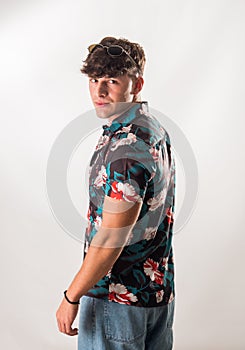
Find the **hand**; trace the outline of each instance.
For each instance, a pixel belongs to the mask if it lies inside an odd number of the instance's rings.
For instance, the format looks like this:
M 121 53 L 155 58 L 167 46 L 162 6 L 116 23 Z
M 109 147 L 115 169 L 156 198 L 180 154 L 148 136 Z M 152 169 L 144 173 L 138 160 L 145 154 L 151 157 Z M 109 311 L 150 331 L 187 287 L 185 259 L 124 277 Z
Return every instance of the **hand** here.
M 73 336 L 78 334 L 78 329 L 76 328 L 72 329 L 72 324 L 76 317 L 78 312 L 78 305 L 74 305 L 70 304 L 64 299 L 63 299 L 56 313 L 56 317 L 59 330 L 59 331 L 68 335 Z

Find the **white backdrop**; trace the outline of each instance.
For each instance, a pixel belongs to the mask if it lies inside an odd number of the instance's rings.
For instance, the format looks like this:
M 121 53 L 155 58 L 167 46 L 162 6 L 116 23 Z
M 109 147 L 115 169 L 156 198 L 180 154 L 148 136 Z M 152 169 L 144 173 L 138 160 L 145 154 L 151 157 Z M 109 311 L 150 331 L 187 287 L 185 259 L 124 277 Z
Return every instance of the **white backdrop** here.
M 241 350 L 245 348 L 244 326 L 245 322 L 244 311 L 244 202 L 245 184 L 244 148 L 245 144 L 244 131 L 245 29 L 245 0 L 180 0 L 124 1 L 120 3 L 115 1 L 13 0 L 6 2 L 1 1 L 0 16 L 0 35 L 1 127 L 0 131 L 1 149 L 1 295 L 0 299 L 1 321 L 1 348 L 15 350 L 69 350 L 76 348 L 76 338 L 71 338 L 59 333 L 56 327 L 55 313 L 66 288 L 80 265 L 82 256 L 82 245 L 65 233 L 52 216 L 46 196 L 45 177 L 47 161 L 52 144 L 59 133 L 74 118 L 92 108 L 87 89 L 87 80 L 79 71 L 87 46 L 108 35 L 127 38 L 142 44 L 147 54 L 145 85 L 142 96 L 153 107 L 174 120 L 183 131 L 190 142 L 196 155 L 199 171 L 199 195 L 195 210 L 189 222 L 175 238 L 177 304 L 175 323 L 175 350 Z M 81 203 L 85 200 L 81 190 Z

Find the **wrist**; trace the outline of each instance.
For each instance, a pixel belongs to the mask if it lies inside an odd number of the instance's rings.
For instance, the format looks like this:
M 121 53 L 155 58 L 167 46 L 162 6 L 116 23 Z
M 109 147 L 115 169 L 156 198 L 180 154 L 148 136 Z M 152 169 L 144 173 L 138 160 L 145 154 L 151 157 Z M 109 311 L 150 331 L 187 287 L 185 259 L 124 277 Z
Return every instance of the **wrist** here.
M 74 300 L 67 295 L 67 290 L 64 291 L 64 296 L 66 300 L 69 304 L 75 305 L 79 305 L 80 304 L 80 300 Z

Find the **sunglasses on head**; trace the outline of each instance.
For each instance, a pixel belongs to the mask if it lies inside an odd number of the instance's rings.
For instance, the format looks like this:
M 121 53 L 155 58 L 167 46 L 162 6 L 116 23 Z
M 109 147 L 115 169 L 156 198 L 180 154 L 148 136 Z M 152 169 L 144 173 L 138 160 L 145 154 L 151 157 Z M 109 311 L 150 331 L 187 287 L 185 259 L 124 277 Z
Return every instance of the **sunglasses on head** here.
M 135 61 L 124 48 L 118 45 L 115 45 L 105 46 L 101 44 L 93 44 L 88 47 L 89 54 L 95 51 L 98 47 L 106 49 L 108 55 L 109 55 L 112 57 L 117 57 L 121 56 L 124 53 L 128 56 L 131 61 L 136 68 L 141 72 L 138 65 Z

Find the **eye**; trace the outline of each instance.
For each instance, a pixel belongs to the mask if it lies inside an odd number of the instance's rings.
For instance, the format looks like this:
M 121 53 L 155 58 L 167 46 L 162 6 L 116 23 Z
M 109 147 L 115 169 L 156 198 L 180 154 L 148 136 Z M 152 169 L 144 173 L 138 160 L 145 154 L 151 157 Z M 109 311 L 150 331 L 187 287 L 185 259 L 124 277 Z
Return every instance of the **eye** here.
M 96 83 L 97 81 L 98 80 L 94 78 L 90 78 L 90 82 L 92 83 Z
M 117 84 L 118 83 L 117 80 L 113 79 L 109 79 L 108 83 L 109 82 L 111 84 Z

